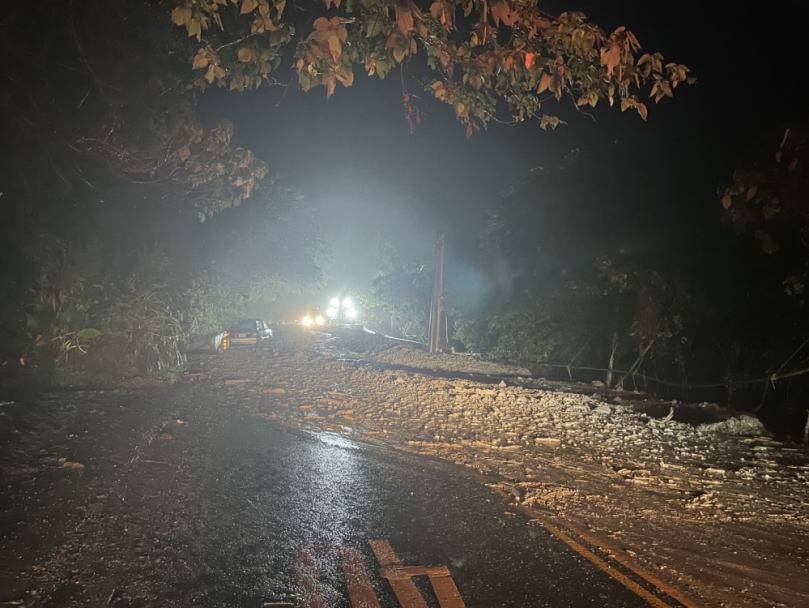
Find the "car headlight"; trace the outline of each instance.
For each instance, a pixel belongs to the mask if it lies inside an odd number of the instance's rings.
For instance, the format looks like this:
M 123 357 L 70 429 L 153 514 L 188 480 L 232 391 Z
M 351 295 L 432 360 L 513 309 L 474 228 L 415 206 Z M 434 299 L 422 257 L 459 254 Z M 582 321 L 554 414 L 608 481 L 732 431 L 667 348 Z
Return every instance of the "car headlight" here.
M 326 313 L 328 317 L 333 318 L 337 316 L 337 310 L 335 307 L 331 307 L 327 309 Z
M 356 317 L 357 311 L 353 308 L 348 308 L 345 312 L 345 314 L 346 318 L 350 319 L 354 319 Z
M 302 318 L 301 323 L 302 325 L 306 326 L 310 326 L 313 324 L 313 320 L 311 316 L 307 315 Z
M 325 319 L 322 315 L 318 315 L 315 320 L 315 323 L 320 326 L 326 325 L 325 324 Z
M 335 309 L 339 307 L 340 305 L 340 299 L 337 297 L 335 297 L 330 300 L 330 305 Z

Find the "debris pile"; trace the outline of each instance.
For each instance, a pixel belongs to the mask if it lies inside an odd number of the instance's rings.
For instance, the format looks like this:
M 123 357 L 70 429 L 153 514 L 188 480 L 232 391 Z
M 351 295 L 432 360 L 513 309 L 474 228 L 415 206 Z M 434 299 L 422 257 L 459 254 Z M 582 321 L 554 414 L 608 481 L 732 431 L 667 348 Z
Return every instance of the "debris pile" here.
M 507 366 L 483 360 L 478 356 L 470 354 L 430 354 L 418 345 L 405 343 L 383 337 L 379 335 L 353 331 L 339 334 L 339 344 L 345 351 L 358 356 L 364 361 L 416 369 L 421 369 L 442 372 L 464 373 L 474 375 L 511 376 L 528 378 L 532 375 L 527 368 Z
M 642 539 L 648 551 L 637 555 L 652 569 L 662 563 L 677 583 L 700 585 L 694 571 L 676 571 L 684 563 L 672 557 L 683 552 L 690 554 L 694 569 L 707 568 L 722 555 L 730 563 L 763 537 L 792 538 L 796 546 L 809 544 L 809 461 L 803 449 L 773 440 L 754 418 L 744 417 L 702 424 L 677 422 L 671 416 L 655 417 L 604 397 L 514 386 L 506 382 L 487 383 L 418 373 L 397 367 L 385 368 L 379 361 L 401 361 L 408 349 L 391 348 L 363 354 L 363 362 L 340 348 L 339 340 L 331 339 L 327 344 L 296 350 L 234 351 L 212 360 L 212 379 L 222 382 L 237 376 L 250 381 L 233 387 L 245 391 L 244 402 L 252 413 L 291 424 L 350 434 L 368 441 L 381 441 L 411 451 L 445 458 L 483 473 L 500 476 L 498 485 L 514 504 L 555 512 L 613 538 L 631 534 Z M 759 605 L 751 593 L 751 605 Z

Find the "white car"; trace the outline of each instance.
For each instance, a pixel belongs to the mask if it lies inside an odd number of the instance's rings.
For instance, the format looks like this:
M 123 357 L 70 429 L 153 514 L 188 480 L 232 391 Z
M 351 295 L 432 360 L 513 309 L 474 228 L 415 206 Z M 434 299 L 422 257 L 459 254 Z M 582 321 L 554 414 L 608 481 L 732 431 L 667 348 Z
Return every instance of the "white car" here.
M 271 338 L 273 334 L 272 330 L 262 319 L 246 319 L 233 324 L 226 334 L 226 348 L 237 345 L 259 345 L 264 341 Z

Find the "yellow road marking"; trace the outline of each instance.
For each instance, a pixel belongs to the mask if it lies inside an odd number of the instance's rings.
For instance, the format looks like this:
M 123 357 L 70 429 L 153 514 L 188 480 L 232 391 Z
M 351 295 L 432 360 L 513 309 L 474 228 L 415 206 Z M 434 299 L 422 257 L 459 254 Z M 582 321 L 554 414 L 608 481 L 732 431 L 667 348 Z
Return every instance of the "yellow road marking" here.
M 326 608 L 326 605 L 321 586 L 319 570 L 311 555 L 304 551 L 299 551 L 296 555 L 295 561 L 298 586 L 301 604 L 301 608 Z
M 385 540 L 371 540 L 369 543 L 377 559 L 381 566 L 402 565 L 395 554 L 389 542 Z
M 610 549 L 606 547 L 595 538 L 588 534 L 583 532 L 578 529 L 566 524 L 568 528 L 581 538 L 592 545 L 597 547 L 609 555 L 613 559 L 642 578 L 682 604 L 687 608 L 699 608 L 694 602 L 672 587 L 651 574 L 631 564 L 627 560 Z
M 671 608 L 670 605 L 651 593 L 605 562 L 586 548 L 556 527 L 543 519 L 535 518 L 540 523 L 554 535 L 581 555 L 593 563 L 610 576 L 657 608 Z
M 448 569 L 444 568 L 445 572 L 428 572 L 429 578 L 441 608 L 465 608 L 465 605 L 457 588 L 449 573 Z
M 393 565 L 411 577 L 424 575 L 428 576 L 435 592 L 441 608 L 465 608 L 465 605 L 447 567 L 443 566 L 426 567 L 422 566 L 397 567 Z
M 341 546 L 339 550 L 341 557 L 346 581 L 351 602 L 353 608 L 381 608 L 374 591 L 368 574 L 363 565 L 359 551 L 353 548 Z
M 420 566 L 403 566 L 395 554 L 388 541 L 382 540 L 369 541 L 372 548 L 381 566 L 380 575 L 390 582 L 394 592 L 404 608 L 427 608 L 423 598 L 411 580 L 413 576 L 428 576 L 441 608 L 465 608 L 465 605 L 447 567 L 443 566 L 428 567 Z
M 465 608 L 465 604 L 446 566 L 403 566 L 387 540 L 371 540 L 370 545 L 381 566 L 380 575 L 388 581 L 402 608 L 429 608 L 412 580 L 413 576 L 428 576 L 441 608 Z M 363 565 L 359 551 L 353 548 L 338 546 L 340 553 L 352 608 L 381 608 L 368 575 Z M 672 608 L 668 604 L 642 587 L 589 550 L 559 528 L 532 512 L 533 518 L 552 534 L 624 586 L 632 591 L 656 608 Z M 319 570 L 312 556 L 304 551 L 298 551 L 295 560 L 301 608 L 326 608 Z M 696 604 L 652 575 L 633 566 L 589 535 L 571 527 L 572 532 L 585 541 L 607 553 L 613 559 L 688 608 L 697 608 Z
M 388 541 L 384 540 L 371 540 L 370 545 L 382 568 L 380 572 L 381 576 L 387 579 L 403 608 L 429 608 L 410 577 L 401 567 L 400 563 Z
M 445 576 L 450 576 L 448 568 L 445 566 L 434 566 L 430 567 L 418 566 L 395 566 L 406 573 L 410 576 L 434 576 L 438 577 Z

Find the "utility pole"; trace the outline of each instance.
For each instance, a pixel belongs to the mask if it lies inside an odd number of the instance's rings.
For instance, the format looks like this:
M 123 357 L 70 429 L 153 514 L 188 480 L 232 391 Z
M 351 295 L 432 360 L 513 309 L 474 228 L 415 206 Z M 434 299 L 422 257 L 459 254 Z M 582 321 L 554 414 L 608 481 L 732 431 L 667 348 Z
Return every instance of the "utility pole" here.
M 429 353 L 436 353 L 440 352 L 441 332 L 442 297 L 444 254 L 444 232 L 439 230 L 435 246 L 434 287 L 431 307 L 429 333 Z

